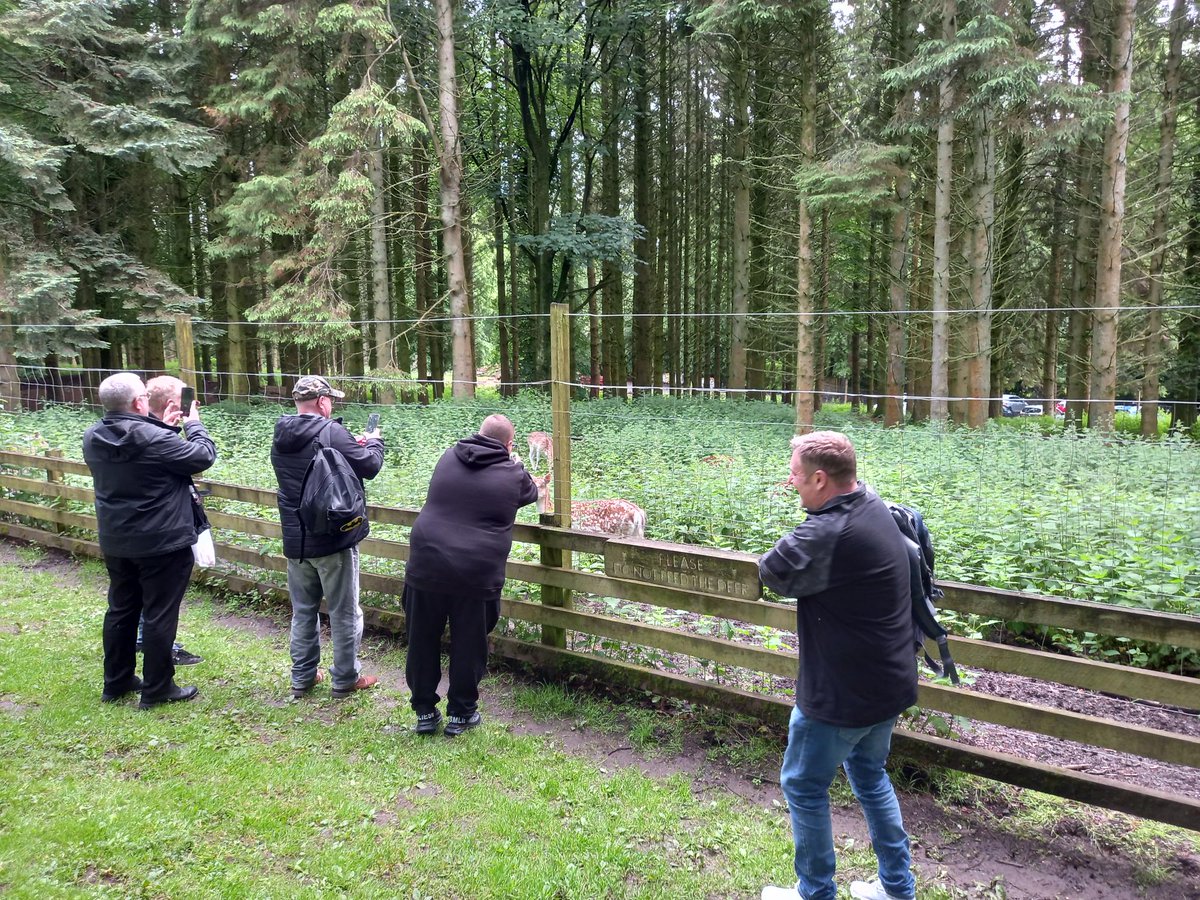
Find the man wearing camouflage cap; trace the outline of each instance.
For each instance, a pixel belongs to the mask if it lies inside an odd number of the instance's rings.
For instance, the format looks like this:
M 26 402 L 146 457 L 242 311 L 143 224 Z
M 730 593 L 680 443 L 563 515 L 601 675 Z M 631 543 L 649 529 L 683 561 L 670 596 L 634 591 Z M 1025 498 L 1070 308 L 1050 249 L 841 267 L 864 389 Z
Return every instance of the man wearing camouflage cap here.
M 287 567 L 288 588 L 293 610 L 290 638 L 292 663 L 291 682 L 293 697 L 300 698 L 325 679 L 320 667 L 319 612 L 322 597 L 326 598 L 333 648 L 332 695 L 337 700 L 374 686 L 379 679 L 363 674 L 357 657 L 364 622 L 359 600 L 359 564 L 358 543 L 369 534 L 369 525 L 330 535 L 302 534 L 298 510 L 305 473 L 315 454 L 317 441 L 340 452 L 360 480 L 374 478 L 382 468 L 384 447 L 378 428 L 355 439 L 332 413 L 334 400 L 346 397 L 321 376 L 309 375 L 299 378 L 292 392 L 297 414 L 281 416 L 276 425 L 271 456 L 279 487 L 278 502 Z

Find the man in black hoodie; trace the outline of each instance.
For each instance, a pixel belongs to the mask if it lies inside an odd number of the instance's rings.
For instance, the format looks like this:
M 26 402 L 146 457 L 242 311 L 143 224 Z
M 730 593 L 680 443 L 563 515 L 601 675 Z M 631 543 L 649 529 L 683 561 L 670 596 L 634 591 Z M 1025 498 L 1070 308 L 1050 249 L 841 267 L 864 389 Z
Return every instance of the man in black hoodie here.
M 448 448 L 435 467 L 425 503 L 412 529 L 403 596 L 408 636 L 406 675 L 419 733 L 435 733 L 440 723 L 438 685 L 441 677 L 440 642 L 448 621 L 450 629 L 450 652 L 446 736 L 455 736 L 479 725 L 478 686 L 486 670 L 487 637 L 498 621 L 501 593 L 517 510 L 537 500 L 537 487 L 513 451 L 514 427 L 502 414 L 486 418 L 478 433 Z
M 113 702 L 130 693 L 141 690 L 141 709 L 195 698 L 197 688 L 176 686 L 171 650 L 177 633 L 179 609 L 194 564 L 192 547 L 197 537 L 193 519 L 191 477 L 209 468 L 217 458 L 214 444 L 201 423 L 196 403 L 186 416 L 172 415 L 170 424 L 150 416 L 148 393 L 141 379 L 134 373 L 118 373 L 103 380 L 97 392 L 106 415 L 85 433 L 82 450 L 93 477 L 99 541 L 109 575 L 108 609 L 104 622 L 104 702 Z M 144 611 L 145 621 L 143 641 L 143 680 L 135 676 L 135 648 L 138 620 Z M 181 418 L 188 441 L 180 440 L 176 423 Z
M 357 654 L 364 624 L 359 599 L 359 544 L 370 532 L 365 515 L 360 526 L 331 535 L 304 534 L 297 510 L 305 473 L 316 452 L 315 441 L 340 452 L 360 480 L 374 478 L 383 466 L 384 446 L 378 428 L 355 439 L 338 419 L 332 419 L 333 400 L 345 397 L 321 376 L 310 375 L 299 378 L 292 393 L 297 414 L 284 416 L 277 421 L 270 458 L 278 480 L 278 501 L 289 592 L 293 611 L 290 639 L 292 695 L 299 699 L 324 680 L 320 666 L 319 614 L 322 597 L 326 599 L 333 647 L 332 696 L 340 700 L 377 685 L 378 677 L 362 675 Z
M 916 702 L 917 680 L 910 593 L 910 560 L 904 539 L 884 502 L 857 478 L 854 445 L 843 435 L 825 430 L 794 438 L 789 481 L 798 491 L 809 516 L 758 561 L 761 581 L 781 596 L 796 598 L 800 668 L 780 782 L 793 820 L 795 888 L 765 887 L 762 900 L 835 900 L 835 860 L 828 791 L 839 767 L 844 767 L 865 816 L 878 862 L 878 881 L 851 883 L 850 895 L 858 900 L 911 900 L 915 895 L 908 840 L 895 794 L 884 767 L 898 715 Z

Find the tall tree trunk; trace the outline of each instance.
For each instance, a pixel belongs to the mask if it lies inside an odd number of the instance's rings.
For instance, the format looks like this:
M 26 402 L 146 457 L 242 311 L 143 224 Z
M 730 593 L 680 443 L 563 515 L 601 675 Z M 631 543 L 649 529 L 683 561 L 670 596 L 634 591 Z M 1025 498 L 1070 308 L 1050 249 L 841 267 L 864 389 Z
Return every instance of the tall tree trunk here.
M 379 401 L 386 404 L 394 404 L 396 399 L 395 390 L 389 375 L 395 370 L 392 343 L 392 318 L 387 227 L 386 181 L 385 177 L 384 136 L 380 129 L 374 128 L 371 137 L 371 145 L 367 154 L 367 169 L 372 191 L 370 232 L 371 250 L 371 294 L 374 323 L 374 368 L 386 379 L 380 384 L 378 394 Z M 368 42 L 366 53 L 369 60 L 368 74 L 379 60 L 374 42 Z M 367 368 L 368 361 L 364 360 L 363 369 Z
M 649 389 L 653 393 L 661 384 L 661 368 L 655 359 L 654 330 L 656 263 L 655 255 L 656 235 L 655 209 L 652 192 L 653 167 L 650 147 L 652 136 L 647 48 L 643 40 L 637 39 L 633 48 L 634 150 L 633 154 L 634 206 L 635 221 L 645 230 L 634 242 L 635 270 L 633 292 L 633 378 L 636 394 Z
M 947 70 L 942 79 L 939 91 L 939 122 L 937 140 L 932 312 L 930 403 L 930 418 L 936 422 L 945 422 L 948 414 L 948 396 L 950 269 L 950 222 L 953 175 L 954 105 L 953 73 Z M 950 45 L 956 40 L 956 0 L 943 0 L 942 15 L 943 39 Z
M 967 352 L 966 387 L 969 400 L 967 406 L 967 423 L 970 427 L 981 428 L 987 423 L 991 390 L 991 334 L 995 209 L 995 137 L 992 125 L 990 106 L 985 105 L 975 115 L 973 166 L 973 192 L 974 222 L 971 243 L 971 274 L 970 299 L 972 313 L 967 322 Z
M 471 337 L 466 261 L 463 228 L 463 209 L 460 202 L 463 174 L 462 150 L 458 119 L 453 10 L 453 0 L 434 0 L 439 40 L 438 59 L 440 146 L 440 175 L 442 236 L 448 285 L 449 311 L 451 320 L 452 396 L 457 399 L 473 397 L 475 393 L 474 355 Z
M 1064 274 L 1065 240 L 1062 234 L 1063 200 L 1066 161 L 1063 154 L 1059 154 L 1055 166 L 1055 174 L 1052 192 L 1049 241 L 1051 245 L 1049 271 L 1049 282 L 1047 292 L 1041 391 L 1046 415 L 1053 415 L 1059 394 L 1058 385 L 1058 356 L 1060 315 L 1058 311 L 1062 304 L 1062 287 Z
M 728 383 L 730 390 L 744 391 L 747 386 L 748 315 L 750 300 L 750 200 L 751 184 L 748 153 L 749 133 L 749 79 L 745 47 L 748 36 L 743 29 L 735 37 L 730 57 L 731 148 L 730 162 L 733 197 L 733 218 L 731 240 L 732 268 L 732 312 Z
M 623 311 L 623 276 L 620 260 L 606 259 L 602 262 L 603 374 L 607 391 L 625 392 L 627 383 Z M 619 89 L 617 76 L 611 71 L 604 79 L 602 121 L 606 124 L 603 137 L 604 149 L 601 171 L 601 209 L 604 216 L 615 217 L 620 215 L 619 137 L 620 133 Z
M 414 305 L 417 319 L 416 330 L 418 396 L 421 402 L 427 402 L 430 377 L 430 340 L 431 328 L 427 320 L 430 314 L 432 261 L 429 233 L 428 196 L 429 161 L 427 139 L 420 136 L 413 139 L 412 152 L 412 213 L 414 248 Z
M 815 368 L 812 263 L 812 217 L 806 200 L 802 195 L 798 202 L 797 219 L 796 307 L 797 313 L 797 340 L 795 374 L 795 428 L 798 433 L 812 429 L 815 407 L 815 391 L 819 389 L 817 382 L 820 373 Z M 813 27 L 804 27 L 801 31 L 799 47 L 802 83 L 800 98 L 800 131 L 799 150 L 802 164 L 811 164 L 816 154 L 816 116 L 817 96 L 815 62 L 815 36 Z
M 1091 406 L 1090 427 L 1110 432 L 1114 426 L 1117 368 L 1118 310 L 1120 298 L 1122 261 L 1121 257 L 1130 115 L 1129 92 L 1133 67 L 1132 50 L 1134 0 L 1118 0 L 1110 60 L 1112 71 L 1109 93 L 1118 98 L 1113 122 L 1106 136 L 1103 160 L 1094 322 L 1091 355 Z
M 1164 107 L 1160 128 L 1160 144 L 1154 220 L 1151 234 L 1152 254 L 1149 272 L 1149 293 L 1146 303 L 1148 310 L 1144 354 L 1144 375 L 1142 384 L 1141 429 L 1143 437 L 1157 437 L 1160 370 L 1165 338 L 1162 318 L 1163 275 L 1168 239 L 1168 228 L 1181 70 L 1182 49 L 1184 38 L 1190 27 L 1186 0 L 1175 0 L 1170 17 L 1168 54 L 1164 69 Z

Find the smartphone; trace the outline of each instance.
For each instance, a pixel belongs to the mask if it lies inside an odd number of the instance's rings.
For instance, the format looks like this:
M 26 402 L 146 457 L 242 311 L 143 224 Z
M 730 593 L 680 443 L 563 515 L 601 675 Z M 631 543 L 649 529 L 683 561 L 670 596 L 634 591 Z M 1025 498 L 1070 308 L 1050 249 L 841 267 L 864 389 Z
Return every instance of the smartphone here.
M 189 416 L 193 404 L 195 400 L 195 390 L 190 386 L 185 385 L 181 390 L 180 404 L 182 413 L 184 417 Z
M 366 432 L 370 433 L 378 429 L 380 421 L 380 413 L 371 413 L 368 417 L 366 427 Z

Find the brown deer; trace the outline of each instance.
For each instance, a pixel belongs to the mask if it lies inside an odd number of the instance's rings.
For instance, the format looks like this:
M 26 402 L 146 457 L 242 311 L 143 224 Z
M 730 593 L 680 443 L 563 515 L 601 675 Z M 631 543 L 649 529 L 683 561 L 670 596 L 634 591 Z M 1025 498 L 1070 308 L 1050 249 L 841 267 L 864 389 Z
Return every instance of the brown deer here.
M 733 457 L 721 454 L 712 454 L 702 458 L 701 462 L 709 465 L 722 467 L 732 465 L 735 461 Z
M 542 431 L 530 432 L 527 438 L 529 452 L 530 468 L 538 469 L 542 457 L 546 458 L 547 468 L 552 467 L 554 451 L 553 439 L 550 435 Z
M 584 531 L 631 537 L 645 537 L 646 513 L 637 505 L 627 500 L 617 498 L 581 501 L 573 501 L 571 505 L 572 517 L 572 527 Z M 538 491 L 537 509 L 540 514 L 553 514 L 553 499 L 549 489 L 551 473 L 541 476 L 534 476 Z

